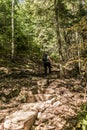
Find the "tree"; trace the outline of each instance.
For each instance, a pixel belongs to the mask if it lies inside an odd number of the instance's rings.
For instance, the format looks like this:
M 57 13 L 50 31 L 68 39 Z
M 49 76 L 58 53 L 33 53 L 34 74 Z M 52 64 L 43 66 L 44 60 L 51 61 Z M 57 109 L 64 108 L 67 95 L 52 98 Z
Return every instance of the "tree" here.
M 12 44 L 11 42 L 12 50 L 12 55 L 11 56 L 13 60 L 14 57 L 14 7 L 15 3 L 14 2 L 16 1 L 12 0 L 12 20 L 11 18 L 12 22 Z

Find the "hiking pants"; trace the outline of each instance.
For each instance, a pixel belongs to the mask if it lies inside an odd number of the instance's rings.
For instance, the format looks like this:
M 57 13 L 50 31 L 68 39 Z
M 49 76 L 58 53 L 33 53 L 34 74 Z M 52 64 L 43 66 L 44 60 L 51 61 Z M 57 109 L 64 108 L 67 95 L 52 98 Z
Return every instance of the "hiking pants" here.
M 45 64 L 44 62 L 44 73 L 47 74 L 47 73 L 51 74 L 51 66 L 50 62 L 46 62 Z

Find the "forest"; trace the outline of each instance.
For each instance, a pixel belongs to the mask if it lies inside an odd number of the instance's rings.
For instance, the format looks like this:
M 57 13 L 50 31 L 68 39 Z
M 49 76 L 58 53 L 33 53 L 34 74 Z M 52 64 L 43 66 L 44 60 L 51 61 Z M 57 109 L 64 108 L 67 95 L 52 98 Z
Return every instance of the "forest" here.
M 0 0 L 0 130 L 87 130 L 87 0 Z M 43 56 L 45 53 L 51 58 L 50 62 L 51 66 L 47 65 L 47 69 L 43 62 Z M 52 71 L 49 75 L 48 71 Z

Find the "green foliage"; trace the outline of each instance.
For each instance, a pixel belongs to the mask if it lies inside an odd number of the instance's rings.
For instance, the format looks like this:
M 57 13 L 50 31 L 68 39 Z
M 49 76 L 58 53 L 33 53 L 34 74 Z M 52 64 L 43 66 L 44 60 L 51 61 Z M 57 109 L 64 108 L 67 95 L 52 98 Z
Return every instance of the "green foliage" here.
M 25 0 L 25 2 L 18 2 L 18 0 L 15 1 L 14 20 L 14 34 L 15 54 L 16 58 L 18 55 L 23 54 L 30 57 L 36 57 L 38 58 L 45 51 L 49 52 L 52 57 L 53 57 L 55 61 L 58 61 L 59 57 L 59 51 L 58 53 L 59 46 L 57 43 L 58 39 L 56 34 L 57 30 L 56 26 L 55 17 L 54 4 L 54 0 L 42 1 L 38 0 L 32 1 L 34 0 Z M 87 36 L 87 21 L 86 14 L 82 15 L 83 11 L 86 11 L 86 5 L 80 5 L 82 4 L 77 1 L 79 0 L 60 0 L 57 6 L 57 11 L 59 11 L 58 16 L 60 23 L 60 30 L 59 28 L 60 33 L 60 37 L 62 42 L 61 46 L 63 55 L 63 57 L 67 62 L 69 59 L 73 59 L 73 57 L 78 58 L 77 53 L 77 48 L 81 49 L 80 56 L 81 54 L 81 58 L 86 57 L 86 47 L 82 47 L 82 49 L 79 47 L 79 43 L 78 45 L 76 44 L 80 42 L 81 47 L 85 42 L 86 44 Z M 11 1 L 9 0 L 0 0 L 0 49 L 1 57 L 9 55 L 11 55 L 11 34 L 12 29 L 11 26 Z M 80 38 L 76 42 L 75 34 L 77 30 L 78 33 Z M 75 48 L 71 49 L 74 45 Z
M 82 110 L 78 115 L 78 119 L 77 128 L 80 128 L 82 130 L 87 130 L 87 104 L 83 104 L 85 105 L 82 105 L 82 109 L 80 110 Z
M 9 40 L 11 36 L 11 9 L 10 8 L 11 4 L 10 0 L 5 1 L 3 0 L 1 1 L 0 2 L 0 43 L 3 47 L 4 46 L 5 49 L 8 43 L 9 46 Z

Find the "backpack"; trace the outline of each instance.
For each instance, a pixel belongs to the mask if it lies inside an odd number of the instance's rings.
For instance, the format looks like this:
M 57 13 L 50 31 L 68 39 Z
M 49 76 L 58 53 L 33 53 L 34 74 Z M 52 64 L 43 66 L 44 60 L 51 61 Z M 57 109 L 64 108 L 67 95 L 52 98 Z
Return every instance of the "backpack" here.
M 50 62 L 48 57 L 49 56 L 45 55 L 43 57 L 43 62 L 46 63 Z

